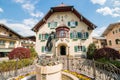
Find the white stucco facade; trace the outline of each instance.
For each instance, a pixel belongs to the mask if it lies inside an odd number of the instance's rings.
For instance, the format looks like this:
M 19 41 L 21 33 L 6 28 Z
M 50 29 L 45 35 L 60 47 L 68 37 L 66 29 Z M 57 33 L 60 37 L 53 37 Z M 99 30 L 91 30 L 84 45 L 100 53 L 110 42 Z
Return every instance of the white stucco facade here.
M 91 34 L 93 30 L 89 30 L 88 28 L 89 26 L 78 18 L 73 12 L 67 11 L 69 12 L 56 12 L 51 15 L 42 26 L 39 27 L 38 32 L 36 32 L 36 44 L 35 46 L 36 52 L 39 54 L 37 55 L 46 54 L 45 50 L 44 52 L 41 51 L 42 47 L 42 46 L 46 46 L 47 40 L 40 40 L 39 38 L 39 34 L 44 34 L 48 33 L 49 35 L 52 31 L 56 32 L 55 28 L 56 29 L 58 26 L 59 28 L 61 24 L 65 24 L 67 28 L 68 27 L 69 27 L 68 37 L 66 38 L 56 38 L 54 42 L 55 48 L 54 47 L 55 51 L 55 53 L 54 54 L 58 56 L 61 56 L 61 46 L 64 46 L 65 48 L 65 55 L 69 55 L 74 56 L 78 55 L 81 56 L 85 56 L 86 54 L 87 48 L 90 43 L 92 43 L 92 38 Z M 78 39 L 80 38 L 72 39 L 70 37 L 70 33 L 74 31 L 77 32 L 88 32 L 89 35 L 87 39 Z M 73 28 L 69 26 L 68 26 L 68 22 L 70 21 L 77 21 L 78 23 L 78 25 Z M 75 48 L 74 47 L 76 46 L 84 46 L 86 50 L 84 51 L 79 51 L 75 52 Z M 50 22 L 57 22 L 57 26 L 56 27 L 51 29 L 52 28 L 48 27 L 48 23 Z

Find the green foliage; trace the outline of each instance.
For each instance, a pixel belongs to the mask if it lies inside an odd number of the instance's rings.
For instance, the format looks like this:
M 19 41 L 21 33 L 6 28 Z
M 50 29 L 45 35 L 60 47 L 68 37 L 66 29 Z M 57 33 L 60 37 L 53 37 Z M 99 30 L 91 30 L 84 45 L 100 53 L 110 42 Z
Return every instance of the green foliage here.
M 5 71 L 15 70 L 16 66 L 17 68 L 18 69 L 19 69 L 23 67 L 25 67 L 32 64 L 33 62 L 33 60 L 31 59 L 20 59 L 22 60 L 17 60 L 19 61 L 12 60 L 0 62 L 0 71 L 4 72 Z
M 89 59 L 93 59 L 95 50 L 96 50 L 96 47 L 94 43 L 92 43 L 88 46 L 87 57 Z
M 37 54 L 34 48 L 30 48 L 30 53 L 31 57 L 36 58 L 37 56 Z
M 105 58 L 100 58 L 102 59 L 97 59 L 98 62 L 101 62 L 107 64 L 112 64 L 119 68 L 120 68 L 120 61 L 113 60 L 109 60 Z

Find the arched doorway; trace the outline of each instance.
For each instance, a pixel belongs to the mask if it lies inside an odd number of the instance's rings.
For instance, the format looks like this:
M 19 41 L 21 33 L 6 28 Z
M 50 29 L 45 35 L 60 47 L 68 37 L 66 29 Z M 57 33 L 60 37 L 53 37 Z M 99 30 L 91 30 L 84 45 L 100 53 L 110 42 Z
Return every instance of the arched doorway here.
M 60 55 L 66 55 L 66 47 L 62 45 L 61 47 L 60 45 Z

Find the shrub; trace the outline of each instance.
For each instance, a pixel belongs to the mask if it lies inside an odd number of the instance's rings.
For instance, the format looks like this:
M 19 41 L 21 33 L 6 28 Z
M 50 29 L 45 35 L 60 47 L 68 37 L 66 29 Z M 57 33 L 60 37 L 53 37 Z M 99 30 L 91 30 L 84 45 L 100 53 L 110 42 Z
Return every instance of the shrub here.
M 30 50 L 26 48 L 20 47 L 13 49 L 8 55 L 9 59 L 13 59 L 20 58 L 18 59 L 30 58 Z
M 93 59 L 95 50 L 96 50 L 96 47 L 94 43 L 92 43 L 88 46 L 87 57 L 89 59 Z
M 30 48 L 30 53 L 31 57 L 32 57 L 36 58 L 37 56 L 37 54 L 34 48 Z
M 15 69 L 17 65 L 17 69 L 21 69 L 20 68 L 28 66 L 32 64 L 33 62 L 33 60 L 31 59 L 20 59 L 22 60 L 17 60 L 19 61 L 12 60 L 0 62 L 0 71 L 4 72 L 5 71 L 15 70 Z
M 117 51 L 114 49 L 106 47 L 99 49 L 95 51 L 94 57 L 95 59 L 99 59 L 104 58 L 108 60 L 113 59 L 113 60 L 118 59 L 120 59 L 120 56 L 119 51 Z

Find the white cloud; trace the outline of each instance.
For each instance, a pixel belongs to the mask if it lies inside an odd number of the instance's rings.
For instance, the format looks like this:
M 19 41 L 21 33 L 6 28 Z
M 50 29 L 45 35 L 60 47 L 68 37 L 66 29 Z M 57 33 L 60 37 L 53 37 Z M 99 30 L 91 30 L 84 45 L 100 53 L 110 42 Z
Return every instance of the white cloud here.
M 118 7 L 117 7 L 110 9 L 109 7 L 105 7 L 103 8 L 97 9 L 96 12 L 97 12 L 104 15 L 104 16 L 109 15 L 113 17 L 119 17 L 120 15 L 120 8 Z
M 101 13 L 104 15 L 111 15 L 112 13 L 111 9 L 109 7 L 105 7 L 103 8 L 97 9 L 96 12 Z
M 24 0 L 13 0 L 17 3 L 24 3 L 26 1 Z
M 45 15 L 43 13 L 38 11 L 39 12 L 29 14 L 34 17 L 38 17 L 36 18 L 40 17 L 43 17 Z
M 23 3 L 22 8 L 29 11 L 30 12 L 34 11 L 35 8 L 33 4 L 27 3 L 25 4 L 24 5 Z
M 2 24 L 6 24 L 7 22 L 7 20 L 5 19 L 1 19 L 0 21 L 0 25 L 2 22 Z
M 7 27 L 11 28 L 13 30 L 19 34 L 23 36 L 31 36 L 31 35 L 35 35 L 35 33 L 33 31 L 31 31 L 31 29 L 33 26 L 34 23 L 33 22 L 35 22 L 34 19 L 32 19 L 30 20 L 30 19 L 25 19 L 23 22 L 23 23 L 11 23 L 8 20 L 5 19 L 2 19 L 0 20 L 0 23 L 5 24 Z M 30 24 L 32 24 L 31 27 Z M 30 21 L 29 23 L 28 21 Z M 32 21 L 32 22 L 31 22 Z M 28 23 L 27 22 L 28 22 Z
M 25 19 L 24 18 L 23 23 L 28 26 L 32 27 L 39 21 L 36 19 L 31 18 L 27 19 Z
M 113 5 L 116 6 L 120 6 L 120 1 L 118 0 L 114 0 Z
M 30 16 L 38 18 L 41 17 L 39 18 L 43 17 L 43 12 L 38 11 L 35 6 L 39 1 L 40 0 L 14 0 L 15 2 L 21 4 L 21 6 L 24 10 L 24 11 L 28 12 Z
M 105 26 L 101 27 L 99 27 L 95 29 L 92 33 L 92 36 L 101 36 L 104 31 L 107 27 Z
M 94 4 L 104 5 L 106 1 L 107 0 L 92 0 L 90 1 Z
M 4 9 L 0 8 L 0 12 L 3 12 L 3 10 Z

